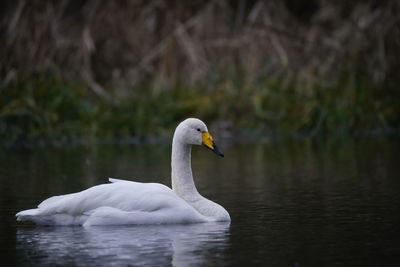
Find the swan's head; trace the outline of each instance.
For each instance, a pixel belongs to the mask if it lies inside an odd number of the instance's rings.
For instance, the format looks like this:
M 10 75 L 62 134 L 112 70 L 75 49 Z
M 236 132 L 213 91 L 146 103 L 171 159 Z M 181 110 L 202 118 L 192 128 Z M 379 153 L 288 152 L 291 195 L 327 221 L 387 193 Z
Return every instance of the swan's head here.
M 181 122 L 175 130 L 174 139 L 179 142 L 191 145 L 201 145 L 209 149 L 220 156 L 225 156 L 217 147 L 214 142 L 212 137 L 209 133 L 207 127 L 204 122 L 198 119 L 194 118 L 190 118 Z

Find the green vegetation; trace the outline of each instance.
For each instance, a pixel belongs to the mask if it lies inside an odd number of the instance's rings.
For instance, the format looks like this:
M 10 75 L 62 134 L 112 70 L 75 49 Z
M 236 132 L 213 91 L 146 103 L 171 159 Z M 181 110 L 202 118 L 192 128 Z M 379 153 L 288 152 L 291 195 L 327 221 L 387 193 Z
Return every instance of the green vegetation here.
M 242 137 L 293 136 L 355 135 L 373 133 L 400 133 L 400 80 L 398 59 L 400 55 L 400 1 L 343 1 L 328 2 L 318 0 L 302 1 L 229 1 L 191 1 L 179 3 L 167 1 L 9 1 L 2 3 L 0 22 L 0 142 L 8 144 L 43 141 L 102 140 L 129 139 L 138 141 L 151 137 L 168 136 L 181 119 L 192 116 L 201 118 L 221 133 L 232 132 Z
M 126 97 L 95 95 L 87 86 L 44 77 L 36 80 L 5 87 L 0 89 L 0 137 L 3 142 L 12 143 L 22 141 L 53 140 L 65 142 L 78 139 L 90 140 L 101 139 L 122 139 L 132 137 L 145 138 L 149 136 L 167 136 L 181 119 L 191 116 L 199 117 L 208 122 L 229 122 L 232 126 L 231 131 L 243 136 L 248 134 L 262 136 L 299 134 L 303 136 L 312 137 L 329 134 L 345 135 L 395 130 L 399 123 L 400 96 L 395 98 L 396 91 L 390 94 L 381 93 L 381 89 L 364 80 L 360 81 L 344 73 L 342 79 L 330 86 L 319 84 L 303 86 L 284 82 L 284 80 L 261 80 L 251 83 L 242 79 L 232 78 L 209 84 L 202 84 L 188 88 L 178 85 L 170 89 L 156 90 L 145 84 L 132 89 L 136 94 Z

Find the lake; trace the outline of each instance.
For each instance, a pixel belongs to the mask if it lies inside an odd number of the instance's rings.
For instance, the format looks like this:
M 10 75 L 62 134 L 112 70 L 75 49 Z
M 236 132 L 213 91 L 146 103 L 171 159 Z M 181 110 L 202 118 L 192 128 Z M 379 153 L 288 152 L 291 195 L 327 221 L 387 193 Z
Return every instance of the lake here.
M 84 227 L 39 227 L 14 221 L 14 214 L 20 210 L 32 208 L 50 196 L 80 191 L 97 184 L 105 183 L 109 177 L 145 182 L 159 182 L 170 186 L 170 146 L 99 145 L 62 148 L 41 148 L 29 150 L 0 149 L 0 186 L 1 240 L 0 250 L 3 262 L 8 262 L 12 265 L 45 266 L 63 265 L 100 266 L 170 266 L 247 266 L 251 265 L 270 266 L 400 266 L 400 141 L 395 138 L 365 138 L 360 140 L 288 141 L 279 141 L 262 144 L 233 144 L 219 145 L 226 155 L 223 159 L 203 148 L 194 148 L 192 158 L 193 170 L 196 184 L 200 193 L 225 207 L 231 214 L 232 222 L 182 225 Z

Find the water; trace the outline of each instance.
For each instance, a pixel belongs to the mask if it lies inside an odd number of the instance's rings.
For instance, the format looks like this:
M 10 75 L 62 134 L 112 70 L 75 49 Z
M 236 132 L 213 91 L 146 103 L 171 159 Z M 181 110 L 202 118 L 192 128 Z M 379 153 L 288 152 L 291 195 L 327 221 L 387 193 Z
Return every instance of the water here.
M 354 141 L 326 141 L 320 144 L 306 142 L 274 143 L 259 145 L 241 145 L 223 146 L 226 157 L 221 158 L 202 148 L 195 148 L 192 157 L 194 174 L 199 191 L 205 196 L 221 204 L 231 213 L 232 224 L 212 224 L 145 226 L 75 227 L 37 227 L 16 222 L 14 216 L 17 211 L 34 207 L 42 200 L 53 195 L 75 192 L 105 182 L 107 177 L 123 178 L 146 182 L 158 182 L 170 185 L 170 149 L 169 145 L 136 147 L 128 145 L 41 149 L 31 150 L 0 150 L 0 251 L 2 260 L 21 266 L 52 266 L 56 265 L 107 266 L 145 265 L 150 266 L 170 265 L 181 266 L 246 266 L 250 265 L 283 266 L 400 266 L 400 167 L 398 154 L 400 146 L 398 140 L 365 139 Z
M 222 259 L 228 244 L 229 224 L 212 224 L 173 225 L 165 226 L 116 226 L 81 228 L 83 227 L 44 227 L 29 230 L 25 229 L 17 231 L 17 250 L 23 262 L 37 262 L 41 265 L 53 265 L 58 262 L 67 265 L 99 266 L 103 265 L 112 266 L 143 265 L 160 266 L 173 264 L 177 266 L 196 265 L 206 265 L 209 256 L 214 261 Z

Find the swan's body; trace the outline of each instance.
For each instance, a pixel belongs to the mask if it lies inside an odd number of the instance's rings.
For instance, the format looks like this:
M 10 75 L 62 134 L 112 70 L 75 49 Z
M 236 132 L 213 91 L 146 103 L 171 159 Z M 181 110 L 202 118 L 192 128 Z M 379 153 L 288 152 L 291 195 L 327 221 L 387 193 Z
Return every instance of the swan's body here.
M 219 221 L 230 221 L 230 217 L 227 211 L 221 206 L 201 196 L 196 189 L 193 179 L 191 167 L 191 146 L 203 144 L 218 154 L 222 155 L 215 146 L 205 124 L 197 119 L 187 119 L 178 126 L 175 132 L 173 140 L 171 165 L 172 169 L 172 190 L 167 186 L 156 183 L 141 183 L 109 178 L 111 183 L 94 186 L 81 192 L 59 196 L 52 197 L 44 201 L 35 209 L 25 210 L 17 213 L 17 219 L 23 221 L 32 221 L 38 224 L 51 225 L 85 225 L 146 224 L 191 223 Z

